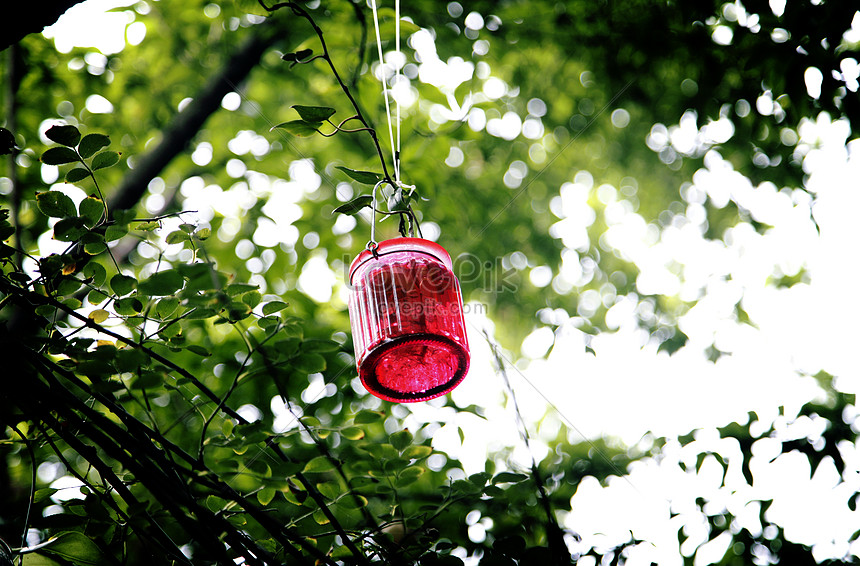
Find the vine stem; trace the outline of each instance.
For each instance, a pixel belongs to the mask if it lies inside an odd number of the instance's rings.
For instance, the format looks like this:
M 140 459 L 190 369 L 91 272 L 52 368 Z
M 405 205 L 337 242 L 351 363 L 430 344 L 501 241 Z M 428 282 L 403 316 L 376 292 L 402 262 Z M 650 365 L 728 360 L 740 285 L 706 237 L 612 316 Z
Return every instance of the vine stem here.
M 323 52 L 323 57 L 327 62 L 337 82 L 355 110 L 357 118 L 368 130 L 373 142 L 380 160 L 385 179 L 391 181 L 390 175 L 387 168 L 384 156 L 377 134 L 362 112 L 360 106 L 354 97 L 348 86 L 341 77 L 330 55 L 322 30 L 306 10 L 294 2 L 279 2 L 270 7 L 265 4 L 264 0 L 258 0 L 259 4 L 270 13 L 284 7 L 288 8 L 295 14 L 307 20 L 314 30 L 320 41 Z

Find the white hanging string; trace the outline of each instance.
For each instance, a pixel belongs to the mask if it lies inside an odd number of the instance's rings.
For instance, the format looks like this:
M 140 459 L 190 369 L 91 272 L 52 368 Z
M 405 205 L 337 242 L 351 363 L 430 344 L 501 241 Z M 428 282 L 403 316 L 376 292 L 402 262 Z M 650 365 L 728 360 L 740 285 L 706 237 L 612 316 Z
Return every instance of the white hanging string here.
M 376 0 L 371 0 L 371 5 L 373 13 L 378 55 L 380 63 L 380 77 L 383 87 L 383 94 L 385 103 L 390 143 L 392 152 L 395 177 L 395 181 L 399 184 L 400 180 L 399 154 L 400 150 L 400 128 L 399 124 L 400 110 L 399 104 L 395 101 L 397 109 L 397 142 L 396 146 L 393 129 L 388 90 L 379 24 L 379 21 Z M 399 21 L 400 15 L 399 4 L 399 0 L 396 0 L 395 7 L 396 23 L 395 21 L 397 58 L 396 65 L 400 60 L 400 52 Z M 399 77 L 399 66 L 396 70 L 396 76 Z
M 401 41 L 400 26 L 400 0 L 395 0 L 395 24 L 396 50 L 397 58 L 396 63 L 394 87 L 398 87 L 400 83 L 400 72 L 402 67 L 400 39 Z M 395 157 L 395 170 L 396 180 L 399 184 L 401 180 L 400 175 L 401 128 L 401 109 L 398 99 L 392 95 L 395 102 L 396 112 L 397 147 Z

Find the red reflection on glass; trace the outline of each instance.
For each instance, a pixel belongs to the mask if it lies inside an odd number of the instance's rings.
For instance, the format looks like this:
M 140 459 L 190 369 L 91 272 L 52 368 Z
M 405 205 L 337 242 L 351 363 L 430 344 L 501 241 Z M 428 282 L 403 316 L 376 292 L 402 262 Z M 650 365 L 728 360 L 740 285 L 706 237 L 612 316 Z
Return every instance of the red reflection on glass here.
M 374 253 L 366 249 L 354 260 L 350 269 L 350 281 L 353 287 L 349 302 L 350 317 L 359 375 L 364 386 L 373 394 L 388 401 L 409 402 L 428 400 L 447 393 L 459 384 L 465 376 L 469 365 L 469 353 L 459 284 L 451 269 L 451 258 L 440 245 L 418 238 L 397 238 L 380 243 Z

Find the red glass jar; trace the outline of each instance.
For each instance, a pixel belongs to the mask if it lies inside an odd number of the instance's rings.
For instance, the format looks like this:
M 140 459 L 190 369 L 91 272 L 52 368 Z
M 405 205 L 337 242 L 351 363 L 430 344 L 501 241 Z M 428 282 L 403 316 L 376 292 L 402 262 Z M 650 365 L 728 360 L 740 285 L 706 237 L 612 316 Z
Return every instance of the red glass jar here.
M 365 250 L 355 258 L 350 268 L 350 286 L 349 311 L 359 377 L 366 389 L 376 396 L 389 401 L 412 402 L 428 400 L 449 392 L 463 380 L 469 368 L 469 351 L 465 328 L 462 297 L 458 281 L 452 271 L 451 257 L 443 248 L 433 242 L 419 238 L 396 238 L 379 243 L 375 250 Z

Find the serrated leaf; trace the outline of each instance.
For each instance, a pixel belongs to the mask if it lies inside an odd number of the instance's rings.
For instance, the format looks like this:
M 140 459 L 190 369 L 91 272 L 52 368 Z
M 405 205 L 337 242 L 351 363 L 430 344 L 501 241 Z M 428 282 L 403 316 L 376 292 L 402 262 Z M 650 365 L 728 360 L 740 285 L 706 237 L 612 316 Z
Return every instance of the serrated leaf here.
M 328 119 L 335 114 L 336 110 L 332 108 L 328 107 L 293 105 L 292 108 L 295 109 L 303 121 L 313 123 L 320 123 Z
M 60 241 L 67 242 L 72 242 L 78 239 L 85 234 L 87 231 L 83 218 L 78 217 L 72 218 L 63 218 L 54 225 L 54 238 Z
M 97 309 L 92 311 L 88 314 L 88 318 L 99 324 L 105 321 L 109 316 L 108 310 L 101 309 Z
M 121 296 L 131 293 L 137 285 L 137 280 L 133 277 L 121 274 L 111 277 L 110 284 L 111 288 L 116 295 Z
M 75 151 L 67 147 L 52 147 L 44 152 L 41 157 L 41 162 L 48 165 L 59 165 L 71 163 L 79 161 L 79 158 Z
M 80 210 L 80 216 L 83 217 L 87 226 L 92 227 L 98 223 L 105 211 L 105 209 L 103 201 L 96 197 L 90 196 L 81 201 L 79 206 Z
M 262 311 L 264 316 L 267 316 L 285 309 L 288 305 L 287 303 L 280 301 L 271 301 L 262 306 Z
M 73 147 L 77 146 L 81 139 L 81 135 L 79 131 L 75 126 L 69 125 L 54 125 L 45 132 L 46 137 L 52 141 L 69 147 Z
M 103 134 L 94 133 L 83 136 L 79 144 L 78 151 L 83 158 L 88 158 L 104 147 L 107 147 L 110 143 L 109 137 Z
M 89 171 L 85 169 L 80 167 L 76 167 L 68 171 L 65 176 L 65 183 L 77 183 L 90 176 Z
M 116 152 L 112 151 L 105 151 L 98 154 L 93 157 L 91 167 L 94 171 L 110 167 L 118 163 L 120 155 Z
M 382 175 L 373 172 L 353 170 L 342 166 L 336 166 L 336 168 L 342 171 L 352 179 L 360 183 L 375 186 L 378 182 L 382 180 Z
M 165 239 L 167 244 L 176 244 L 185 242 L 189 240 L 189 234 L 182 230 L 176 230 L 167 235 Z
M 376 411 L 366 410 L 360 410 L 356 415 L 354 419 L 354 424 L 367 424 L 376 422 L 384 418 L 384 414 Z
M 78 214 L 75 205 L 71 198 L 59 191 L 47 191 L 36 194 L 36 199 L 37 205 L 40 211 L 47 216 L 61 218 L 74 217 Z
M 350 215 L 354 215 L 364 208 L 372 206 L 372 196 L 368 195 L 363 195 L 338 207 L 334 211 L 334 213 L 338 213 Z
M 134 228 L 136 230 L 149 231 L 153 231 L 161 226 L 158 221 L 146 221 L 135 225 Z

